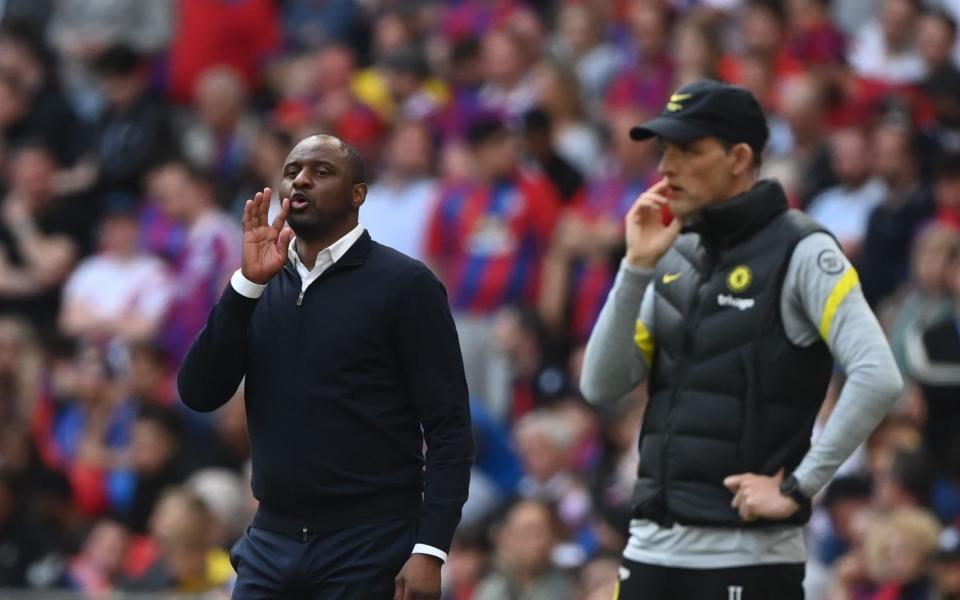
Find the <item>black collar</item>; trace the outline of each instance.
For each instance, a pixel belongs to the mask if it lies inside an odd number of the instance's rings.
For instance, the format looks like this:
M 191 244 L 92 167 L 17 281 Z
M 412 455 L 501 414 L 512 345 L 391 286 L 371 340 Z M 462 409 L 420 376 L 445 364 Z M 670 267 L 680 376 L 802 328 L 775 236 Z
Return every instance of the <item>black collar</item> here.
M 730 199 L 706 207 L 685 221 L 683 232 L 699 234 L 708 244 L 724 247 L 734 245 L 750 237 L 770 221 L 787 210 L 788 205 L 785 193 L 780 184 L 774 180 L 760 180 L 749 190 Z

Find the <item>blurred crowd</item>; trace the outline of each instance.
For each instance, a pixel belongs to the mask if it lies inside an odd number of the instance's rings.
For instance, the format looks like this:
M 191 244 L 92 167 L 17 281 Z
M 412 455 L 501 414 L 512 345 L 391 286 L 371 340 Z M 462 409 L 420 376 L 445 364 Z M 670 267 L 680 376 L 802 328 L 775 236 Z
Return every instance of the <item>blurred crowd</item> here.
M 864 292 L 884 326 L 909 386 L 897 407 L 820 496 L 808 532 L 807 589 L 811 600 L 960 600 L 960 81 L 956 0 L 5 0 L 0 13 L 0 588 L 73 590 L 89 598 L 125 591 L 229 594 L 233 573 L 227 553 L 257 507 L 251 495 L 242 388 L 232 402 L 213 414 L 188 413 L 177 400 L 175 370 L 241 257 L 239 216 L 244 200 L 267 185 L 275 189 L 291 144 L 312 132 L 332 133 L 355 145 L 367 160 L 372 184 L 360 220 L 375 239 L 425 261 L 444 281 L 458 326 L 472 399 L 477 455 L 468 503 L 444 573 L 444 600 L 609 600 L 627 530 L 645 397 L 641 388 L 612 406 L 589 407 L 576 390 L 583 347 L 624 253 L 622 219 L 637 194 L 657 180 L 657 145 L 630 142 L 628 128 L 659 111 L 672 90 L 706 76 L 746 86 L 758 97 L 772 128 L 761 174 L 781 180 L 794 207 L 807 211 L 834 234 L 859 270 Z M 822 414 L 827 419 L 844 375 L 837 371 Z

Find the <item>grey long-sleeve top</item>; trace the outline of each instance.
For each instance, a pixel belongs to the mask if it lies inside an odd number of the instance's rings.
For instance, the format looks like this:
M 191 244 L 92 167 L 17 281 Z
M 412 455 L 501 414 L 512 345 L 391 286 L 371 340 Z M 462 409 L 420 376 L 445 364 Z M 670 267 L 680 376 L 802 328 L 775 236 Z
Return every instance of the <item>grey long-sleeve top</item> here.
M 808 346 L 822 338 L 848 378 L 820 436 L 794 473 L 804 494 L 811 497 L 824 487 L 839 467 L 868 436 L 900 395 L 903 384 L 882 329 L 864 299 L 855 271 L 830 235 L 815 232 L 796 246 L 788 267 L 781 296 L 781 315 L 787 336 L 795 345 Z M 657 323 L 653 300 L 652 271 L 633 268 L 623 263 L 587 345 L 580 386 L 586 399 L 595 403 L 617 400 L 641 383 L 649 373 L 649 359 L 634 341 L 638 319 L 655 340 Z M 768 562 L 800 562 L 804 557 L 801 528 L 791 527 L 739 531 L 732 539 L 729 532 L 724 532 L 726 552 L 709 551 L 716 541 L 708 529 L 678 526 L 665 531 L 648 522 L 636 520 L 631 528 L 631 541 L 625 554 L 632 559 L 686 568 L 718 568 Z M 783 543 L 775 543 L 778 535 Z M 739 544 L 730 541 L 741 538 Z

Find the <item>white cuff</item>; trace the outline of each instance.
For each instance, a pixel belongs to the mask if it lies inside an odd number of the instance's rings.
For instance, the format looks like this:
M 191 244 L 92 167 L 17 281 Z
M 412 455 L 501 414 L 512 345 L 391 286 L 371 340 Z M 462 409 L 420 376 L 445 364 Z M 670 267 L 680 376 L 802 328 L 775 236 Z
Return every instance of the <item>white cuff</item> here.
M 445 563 L 447 559 L 447 553 L 434 547 L 424 544 L 417 543 L 414 547 L 411 554 L 423 554 L 433 556 L 439 559 Z
M 252 282 L 244 277 L 240 269 L 237 269 L 231 277 L 231 285 L 235 291 L 241 295 L 251 299 L 257 299 L 261 297 L 266 286 Z

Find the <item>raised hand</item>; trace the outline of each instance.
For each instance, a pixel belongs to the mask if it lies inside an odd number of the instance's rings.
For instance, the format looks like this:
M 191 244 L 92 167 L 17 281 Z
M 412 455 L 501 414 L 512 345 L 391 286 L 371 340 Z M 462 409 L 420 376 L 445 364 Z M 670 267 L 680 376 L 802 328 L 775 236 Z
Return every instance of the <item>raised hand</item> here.
M 627 214 L 625 222 L 627 252 L 626 257 L 629 264 L 637 267 L 652 268 L 667 251 L 679 234 L 682 224 L 679 218 L 675 218 L 667 225 L 663 225 L 662 208 L 668 201 L 664 194 L 670 188 L 666 179 L 662 179 L 639 196 Z
M 284 199 L 281 205 L 281 209 L 272 224 L 267 221 L 271 195 L 271 189 L 267 187 L 245 203 L 242 223 L 243 229 L 243 243 L 241 272 L 245 278 L 254 283 L 265 284 L 281 270 L 287 258 L 287 250 L 293 235 L 293 230 L 284 227 L 290 208 L 290 199 Z

